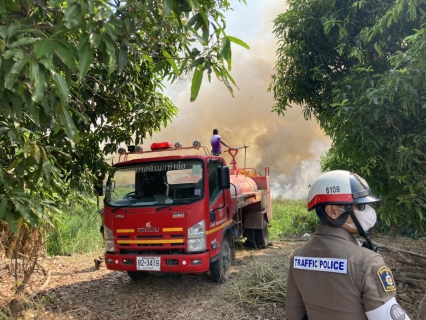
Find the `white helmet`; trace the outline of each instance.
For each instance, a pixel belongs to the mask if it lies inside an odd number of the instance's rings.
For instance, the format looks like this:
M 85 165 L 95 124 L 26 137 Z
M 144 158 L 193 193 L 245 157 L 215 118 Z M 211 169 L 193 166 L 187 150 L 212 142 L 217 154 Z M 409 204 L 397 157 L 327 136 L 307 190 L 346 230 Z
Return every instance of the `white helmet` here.
M 309 190 L 308 201 L 308 210 L 312 210 L 319 205 L 336 204 L 365 204 L 380 201 L 381 199 L 373 195 L 369 186 L 365 180 L 356 174 L 348 171 L 340 170 L 336 170 L 325 173 L 317 179 Z

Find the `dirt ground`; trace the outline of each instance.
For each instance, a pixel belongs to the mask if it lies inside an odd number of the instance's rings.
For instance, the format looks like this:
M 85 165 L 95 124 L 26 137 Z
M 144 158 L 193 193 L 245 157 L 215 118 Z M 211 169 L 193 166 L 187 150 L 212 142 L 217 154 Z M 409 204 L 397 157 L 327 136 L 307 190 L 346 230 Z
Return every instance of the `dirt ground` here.
M 102 264 L 99 270 L 95 269 L 93 260 L 99 253 L 40 259 L 40 264 L 50 273 L 47 277 L 38 266 L 26 291 L 27 296 L 41 287 L 49 280 L 43 291 L 40 292 L 31 307 L 22 312 L 22 319 L 239 319 L 252 319 L 263 320 L 284 319 L 285 302 L 264 303 L 248 303 L 238 298 L 238 283 L 244 270 L 250 269 L 251 264 L 257 261 L 269 262 L 273 260 L 280 266 L 278 271 L 285 280 L 289 259 L 294 249 L 302 245 L 308 238 L 297 238 L 273 243 L 273 245 L 264 250 L 247 249 L 241 245 L 237 253 L 237 260 L 232 269 L 230 282 L 220 285 L 214 283 L 207 274 L 178 274 L 152 273 L 146 279 L 135 282 L 130 280 L 126 273 L 108 271 Z M 406 238 L 397 238 L 376 234 L 372 241 L 382 245 L 380 252 L 387 264 L 392 269 L 398 288 L 397 299 L 413 320 L 417 319 L 418 307 L 421 299 L 426 292 L 426 239 L 414 240 Z M 12 298 L 13 277 L 7 274 L 0 278 L 0 320 L 4 316 L 8 302 Z M 395 251 L 384 246 L 397 248 L 406 251 Z

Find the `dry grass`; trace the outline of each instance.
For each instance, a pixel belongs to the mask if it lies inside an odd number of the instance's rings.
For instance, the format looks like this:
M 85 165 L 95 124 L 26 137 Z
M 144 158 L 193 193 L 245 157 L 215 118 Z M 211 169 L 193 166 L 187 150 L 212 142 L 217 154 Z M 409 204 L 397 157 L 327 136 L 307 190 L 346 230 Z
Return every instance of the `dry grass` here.
M 254 259 L 249 263 L 245 264 L 239 268 L 240 270 L 228 289 L 231 296 L 242 305 L 246 304 L 256 308 L 261 307 L 277 307 L 285 309 L 285 301 L 287 285 L 287 268 L 282 256 L 274 257 L 269 256 L 262 259 Z

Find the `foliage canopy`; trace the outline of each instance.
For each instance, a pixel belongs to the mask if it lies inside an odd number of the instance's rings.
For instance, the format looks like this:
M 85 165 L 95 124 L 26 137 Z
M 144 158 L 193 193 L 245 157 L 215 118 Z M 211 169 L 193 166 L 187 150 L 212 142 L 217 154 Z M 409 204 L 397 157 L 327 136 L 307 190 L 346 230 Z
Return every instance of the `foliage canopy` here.
M 380 194 L 384 200 L 380 213 L 388 227 L 414 234 L 426 231 L 426 84 L 425 80 L 426 70 L 426 54 L 426 1 L 390 0 L 381 1 L 375 0 L 364 1 L 346 0 L 341 1 L 289 0 L 289 10 L 276 18 L 274 31 L 279 41 L 278 58 L 271 88 L 277 101 L 273 110 L 282 115 L 293 103 L 303 105 L 305 118 L 315 117 L 326 134 L 332 138 L 333 144 L 327 155 L 322 160 L 322 170 L 343 169 L 353 171 L 365 176 L 374 192 Z
M 6 220 L 12 230 L 16 231 L 19 216 L 35 226 L 40 218 L 48 218 L 48 210 L 54 210 L 54 204 L 67 194 L 68 187 L 91 192 L 87 183 L 93 176 L 98 183 L 103 181 L 108 166 L 104 161 L 105 156 L 115 151 L 120 143 L 137 144 L 169 122 L 178 113 L 172 101 L 161 93 L 163 80 L 176 81 L 182 74 L 193 73 L 191 101 L 196 100 L 205 72 L 210 82 L 212 73 L 223 82 L 231 93 L 235 84 L 229 73 L 231 69 L 231 42 L 249 48 L 244 42 L 225 33 L 226 22 L 222 12 L 231 9 L 228 0 L 86 0 L 0 0 L 0 220 Z

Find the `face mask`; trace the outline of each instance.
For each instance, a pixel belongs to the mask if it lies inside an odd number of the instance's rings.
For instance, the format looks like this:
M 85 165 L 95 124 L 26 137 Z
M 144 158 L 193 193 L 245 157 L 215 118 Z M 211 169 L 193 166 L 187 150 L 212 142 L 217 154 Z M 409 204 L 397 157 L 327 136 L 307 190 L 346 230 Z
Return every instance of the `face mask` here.
M 355 215 L 364 231 L 366 231 L 372 228 L 375 224 L 377 220 L 377 216 L 375 210 L 371 207 L 368 205 L 366 205 L 364 211 L 354 210 Z M 356 229 L 356 228 L 355 224 L 351 224 L 345 223 L 351 228 Z

